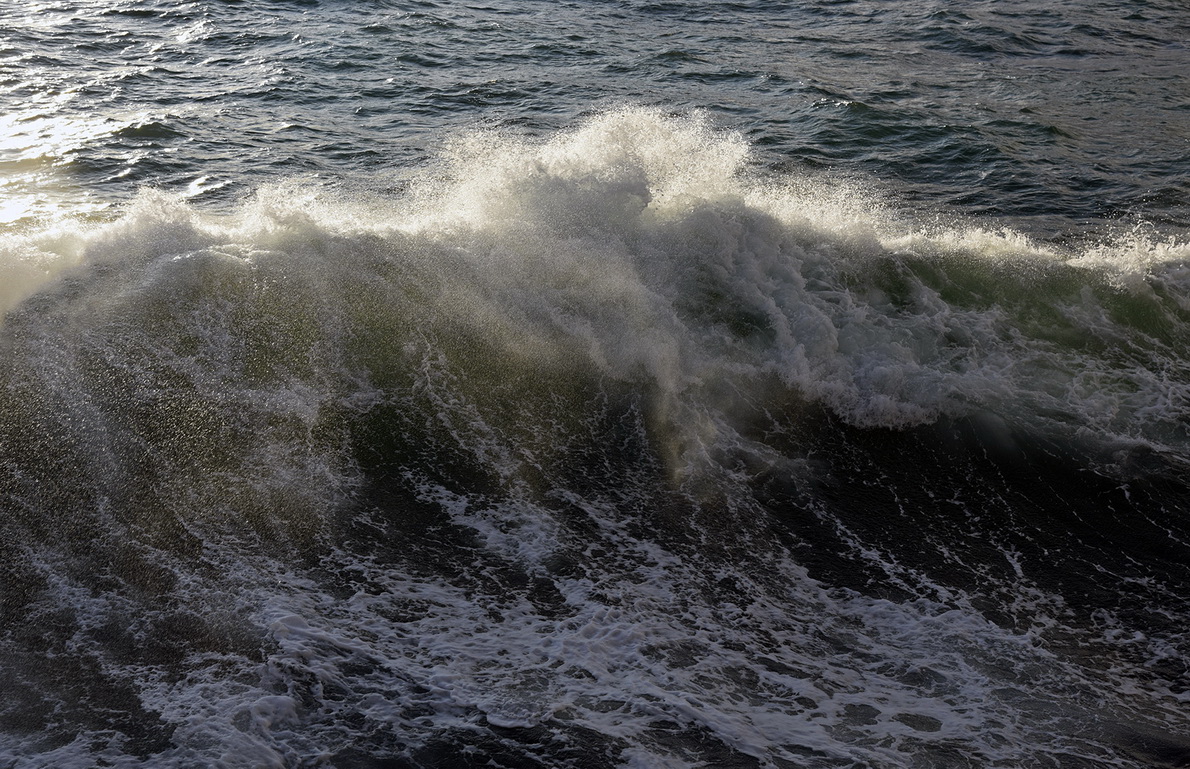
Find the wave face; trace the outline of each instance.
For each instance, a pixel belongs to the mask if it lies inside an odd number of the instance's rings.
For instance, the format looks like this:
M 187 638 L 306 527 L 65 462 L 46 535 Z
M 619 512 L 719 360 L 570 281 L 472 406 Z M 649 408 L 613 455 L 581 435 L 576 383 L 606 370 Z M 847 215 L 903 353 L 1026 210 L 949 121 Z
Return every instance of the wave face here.
M 700 118 L 627 108 L 537 141 L 493 130 L 463 134 L 401 192 L 360 194 L 306 182 L 267 187 L 235 210 L 215 214 L 164 192 L 144 192 L 110 222 L 56 225 L 6 236 L 0 390 L 1 626 L 0 766 L 658 767 L 1174 767 L 1189 761 L 1190 508 L 1185 478 L 1190 458 L 1190 246 L 1137 233 L 1070 249 L 965 224 L 926 227 L 896 215 L 873 193 L 790 175 L 756 175 L 747 141 Z

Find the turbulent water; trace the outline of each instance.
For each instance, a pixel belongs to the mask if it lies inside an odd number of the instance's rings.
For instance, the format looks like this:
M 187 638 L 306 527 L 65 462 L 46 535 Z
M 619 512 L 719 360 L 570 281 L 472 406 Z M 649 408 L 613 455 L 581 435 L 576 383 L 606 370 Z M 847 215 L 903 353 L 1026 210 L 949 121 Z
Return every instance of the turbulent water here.
M 1190 10 L 1173 0 L 696 2 L 569 2 L 29 0 L 0 6 L 0 605 L 0 767 L 416 767 L 1141 768 L 1190 766 Z

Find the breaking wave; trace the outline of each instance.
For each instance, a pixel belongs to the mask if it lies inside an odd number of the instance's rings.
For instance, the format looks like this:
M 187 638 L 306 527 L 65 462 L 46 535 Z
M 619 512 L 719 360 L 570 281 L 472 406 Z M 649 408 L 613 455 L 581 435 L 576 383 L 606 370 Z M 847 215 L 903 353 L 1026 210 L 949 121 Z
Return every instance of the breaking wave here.
M 1185 727 L 1185 571 L 1170 566 L 1187 547 L 1183 485 L 1190 435 L 1190 246 L 1132 232 L 1063 248 L 971 224 L 925 226 L 857 185 L 758 173 L 746 141 L 699 118 L 628 109 L 596 116 L 570 132 L 536 141 L 492 129 L 458 137 L 400 193 L 363 192 L 296 182 L 264 188 L 235 212 L 213 214 L 174 196 L 146 190 L 111 221 L 60 224 L 0 241 L 3 371 L 0 380 L 4 675 L 15 691 L 0 708 L 0 759 L 22 765 L 227 765 L 433 766 L 480 755 L 501 765 L 643 766 L 889 766 L 1018 765 L 1022 753 L 1056 766 L 1149 766 L 1156 756 L 1190 756 Z M 1133 594 L 1080 602 L 1072 596 L 1124 580 Z M 1122 525 L 1133 529 L 1111 556 L 1103 538 Z M 1135 561 L 1146 552 L 1168 572 Z

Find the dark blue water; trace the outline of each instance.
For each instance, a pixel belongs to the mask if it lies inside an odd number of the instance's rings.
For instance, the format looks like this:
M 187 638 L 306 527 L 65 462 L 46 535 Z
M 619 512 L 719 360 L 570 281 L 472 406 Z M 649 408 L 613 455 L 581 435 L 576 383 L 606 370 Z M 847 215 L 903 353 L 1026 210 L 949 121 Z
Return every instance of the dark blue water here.
M 1177 3 L 685 2 L 46 2 L 0 8 L 0 649 L 0 767 L 1152 767 L 1190 765 L 1190 123 L 1190 12 Z
M 601 110 L 635 103 L 672 111 L 706 110 L 721 127 L 740 131 L 756 149 L 756 165 L 787 173 L 827 173 L 870 180 L 927 209 L 976 214 L 1047 235 L 1062 235 L 1107 218 L 1186 228 L 1188 102 L 1184 70 L 1190 25 L 1178 3 L 972 3 L 958 9 L 935 3 L 511 3 L 477 4 L 308 3 L 124 2 L 109 5 L 50 3 L 5 12 L 4 87 L 15 176 L 61 175 L 84 188 L 73 196 L 119 202 L 143 185 L 234 201 L 267 180 L 308 173 L 334 178 L 404 176 L 436 154 L 446 137 L 479 125 L 499 125 L 540 137 Z

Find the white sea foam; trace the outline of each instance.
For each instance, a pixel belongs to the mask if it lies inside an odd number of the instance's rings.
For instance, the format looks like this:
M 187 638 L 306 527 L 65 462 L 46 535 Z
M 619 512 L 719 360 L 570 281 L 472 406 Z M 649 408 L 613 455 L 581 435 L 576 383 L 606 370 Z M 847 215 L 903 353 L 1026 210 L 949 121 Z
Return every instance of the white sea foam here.
M 1185 245 L 1129 243 L 1065 255 L 1012 233 L 913 228 L 866 198 L 755 179 L 742 138 L 713 131 L 705 121 L 625 109 L 542 143 L 488 131 L 459 139 L 405 198 L 359 201 L 307 183 L 266 188 L 234 215 L 207 214 L 177 198 L 148 192 L 107 225 L 5 240 L 10 384 L 39 395 L 7 414 L 95 445 L 78 476 L 98 479 L 97 510 L 74 510 L 80 530 L 137 543 L 131 550 L 175 577 L 160 593 L 216 626 L 234 627 L 259 643 L 229 643 L 160 663 L 114 658 L 103 633 L 143 606 L 142 633 L 162 632 L 167 606 L 134 590 L 135 574 L 112 565 L 117 590 L 95 591 L 62 555 L 39 567 L 50 579 L 38 618 L 71 606 L 73 652 L 131 688 L 147 714 L 171 728 L 170 747 L 141 761 L 110 731 L 45 749 L 33 737 L 3 736 L 1 758 L 30 766 L 82 766 L 107 754 L 114 765 L 257 767 L 329 762 L 353 743 L 409 759 L 440 736 L 563 751 L 583 733 L 597 734 L 610 763 L 639 767 L 698 765 L 696 746 L 719 744 L 723 761 L 820 766 L 942 764 L 959 753 L 988 766 L 1012 766 L 1022 754 L 1102 759 L 1105 749 L 1084 722 L 1177 724 L 1177 695 L 1113 670 L 1094 673 L 1046 648 L 1063 609 L 1060 597 L 1029 580 L 1017 562 L 1003 586 L 1034 624 L 1016 629 L 988 622 L 969 596 L 899 562 L 890 545 L 865 541 L 834 521 L 840 540 L 915 599 L 896 602 L 818 583 L 775 542 L 748 490 L 749 472 L 718 460 L 749 453 L 797 475 L 813 476 L 812 458 L 784 457 L 743 437 L 745 411 L 796 419 L 798 403 L 819 402 L 853 427 L 909 428 L 951 416 L 977 416 L 985 437 L 1011 443 L 1014 431 L 1048 429 L 1183 449 L 1188 376 L 1168 354 L 1185 333 L 1133 317 L 1184 308 Z M 558 458 L 579 444 L 654 440 L 668 474 L 641 463 L 614 487 L 580 493 Z M 382 479 L 405 495 L 408 511 L 368 508 L 366 441 L 404 441 Z M 434 524 L 411 535 L 409 548 L 456 536 L 446 565 L 401 550 L 405 515 L 426 509 Z M 338 530 L 346 510 L 400 555 L 385 558 Z M 666 524 L 697 532 L 710 555 L 693 556 L 655 530 Z M 125 500 L 136 515 L 101 508 L 149 470 L 153 488 Z M 386 409 L 397 415 L 361 439 L 350 426 Z M 1168 638 L 1135 640 L 1154 659 L 1180 651 Z M 1134 654 L 1123 628 L 1094 647 Z M 592 394 L 640 396 L 616 413 Z M 172 540 L 178 529 L 202 543 L 197 555 Z
M 1063 307 L 1071 336 L 1120 337 L 1125 346 L 1146 332 L 1125 328 L 1104 309 L 1114 285 L 1139 300 L 1186 306 L 1179 268 L 1185 261 L 1185 244 L 1129 241 L 1066 255 L 1017 235 L 971 229 L 937 232 L 898 222 L 868 196 L 751 180 L 747 145 L 736 135 L 715 133 L 703 119 L 669 118 L 641 109 L 606 114 L 547 142 L 529 142 L 495 132 L 468 135 L 451 144 L 442 162 L 402 200 L 357 205 L 315 188 L 288 185 L 264 190 L 239 215 L 208 216 L 159 193 L 146 194 L 115 222 L 68 236 L 21 236 L 6 240 L 3 307 L 10 308 L 74 263 L 169 261 L 209 250 L 249 261 L 286 261 L 286 269 L 322 285 L 324 303 L 376 271 L 379 262 L 400 265 L 404 280 L 425 290 L 430 307 L 489 336 L 513 355 L 586 360 L 604 374 L 623 380 L 648 379 L 669 397 L 723 378 L 772 374 L 855 425 L 902 427 L 981 409 L 1002 410 L 1015 401 L 1048 410 L 1060 379 L 1084 368 L 1127 381 L 1079 400 L 1076 387 L 1060 394 L 1096 421 L 1107 399 L 1128 418 L 1171 399 L 1158 392 L 1133 406 L 1134 394 L 1170 387 L 1145 381 L 1140 365 L 1128 368 L 1053 345 L 1053 338 L 1031 339 L 1030 316 Z M 1011 299 L 1013 280 L 1027 293 L 1030 273 L 1062 290 Z

